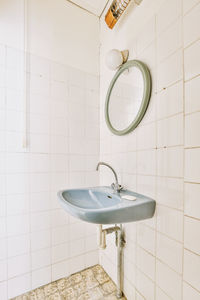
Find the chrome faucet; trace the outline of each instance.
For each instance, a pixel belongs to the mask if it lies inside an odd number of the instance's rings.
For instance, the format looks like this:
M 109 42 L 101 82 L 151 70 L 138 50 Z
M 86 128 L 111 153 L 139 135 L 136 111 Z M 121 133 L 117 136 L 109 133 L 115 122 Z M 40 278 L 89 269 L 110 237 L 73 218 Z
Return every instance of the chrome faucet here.
M 102 165 L 106 166 L 111 169 L 114 175 L 115 179 L 115 183 L 112 183 L 111 186 L 115 192 L 120 192 L 123 188 L 120 184 L 119 186 L 118 179 L 117 175 L 114 169 L 108 164 L 104 162 L 99 162 L 97 165 L 96 169 L 97 171 L 99 170 L 99 166 Z

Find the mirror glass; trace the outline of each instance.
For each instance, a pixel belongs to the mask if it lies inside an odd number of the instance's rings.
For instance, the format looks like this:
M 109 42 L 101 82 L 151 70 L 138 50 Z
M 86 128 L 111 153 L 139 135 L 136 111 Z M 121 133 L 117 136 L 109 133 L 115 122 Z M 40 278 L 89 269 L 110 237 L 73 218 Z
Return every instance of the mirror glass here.
M 118 135 L 122 135 L 128 133 L 134 129 L 139 123 L 142 119 L 146 111 L 149 102 L 151 90 L 151 80 L 150 73 L 146 65 L 139 61 L 133 60 L 126 63 L 118 70 L 110 84 L 107 95 L 105 113 L 107 125 L 112 132 Z
M 133 67 L 124 71 L 118 78 L 112 90 L 109 103 L 108 111 L 110 118 L 111 125 L 117 130 L 123 130 L 127 128 L 131 124 L 133 120 L 136 116 L 140 108 L 143 97 L 144 90 L 144 86 L 143 77 L 141 71 L 137 67 Z

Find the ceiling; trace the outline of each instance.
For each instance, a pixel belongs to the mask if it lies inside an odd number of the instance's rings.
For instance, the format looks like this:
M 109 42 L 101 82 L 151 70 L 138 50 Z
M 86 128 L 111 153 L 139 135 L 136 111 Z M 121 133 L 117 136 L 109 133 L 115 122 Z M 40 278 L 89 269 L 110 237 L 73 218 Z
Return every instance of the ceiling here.
M 84 9 L 85 9 L 98 16 L 100 16 L 104 9 L 104 8 L 109 0 L 68 0 L 71 2 L 75 4 L 76 4 Z

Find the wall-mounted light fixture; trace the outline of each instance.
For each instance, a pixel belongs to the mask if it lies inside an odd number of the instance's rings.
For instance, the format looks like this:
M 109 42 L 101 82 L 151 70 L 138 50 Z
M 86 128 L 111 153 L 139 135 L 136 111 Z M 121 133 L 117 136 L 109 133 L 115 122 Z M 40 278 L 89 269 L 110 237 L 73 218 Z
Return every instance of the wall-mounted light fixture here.
M 109 69 L 114 70 L 118 69 L 118 68 L 128 60 L 129 52 L 130 51 L 126 50 L 121 51 L 116 49 L 113 49 L 109 51 L 106 56 L 106 64 Z
M 115 25 L 132 0 L 113 0 L 109 9 L 105 17 L 105 21 L 109 28 L 112 29 Z M 138 5 L 143 1 L 141 0 L 133 0 L 133 2 L 137 5 Z

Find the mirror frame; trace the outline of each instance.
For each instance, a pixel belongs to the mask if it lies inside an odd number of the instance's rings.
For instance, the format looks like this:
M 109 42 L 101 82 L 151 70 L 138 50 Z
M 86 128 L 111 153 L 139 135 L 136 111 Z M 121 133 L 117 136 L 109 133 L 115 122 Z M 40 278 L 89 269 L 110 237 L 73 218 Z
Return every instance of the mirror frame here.
M 109 86 L 106 97 L 105 108 L 105 117 L 106 123 L 111 132 L 119 136 L 127 134 L 134 130 L 139 124 L 143 118 L 147 109 L 150 100 L 151 94 L 152 84 L 150 72 L 147 66 L 142 62 L 138 60 L 130 60 L 121 66 L 114 76 Z M 138 112 L 136 116 L 130 125 L 126 128 L 122 130 L 118 130 L 113 127 L 110 120 L 109 113 L 109 106 L 110 98 L 112 91 L 113 88 L 118 78 L 125 70 L 130 68 L 131 67 L 135 67 L 139 68 L 142 74 L 144 83 L 144 89 L 143 96 L 139 111 Z

